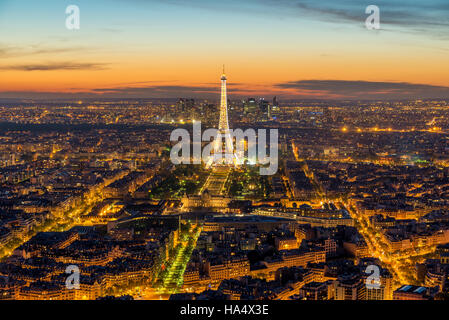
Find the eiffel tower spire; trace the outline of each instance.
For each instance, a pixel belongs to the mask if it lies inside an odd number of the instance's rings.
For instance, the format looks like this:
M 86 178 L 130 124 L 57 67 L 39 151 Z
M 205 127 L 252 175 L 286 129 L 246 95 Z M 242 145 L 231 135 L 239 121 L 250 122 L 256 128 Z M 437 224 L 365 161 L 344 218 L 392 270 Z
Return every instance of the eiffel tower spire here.
M 227 79 L 225 74 L 224 71 L 224 64 L 223 66 L 223 73 L 221 79 L 221 96 L 220 109 L 219 128 L 218 128 L 221 134 L 227 134 L 225 133 L 229 131 L 229 126 L 227 108 L 227 90 L 226 83 Z

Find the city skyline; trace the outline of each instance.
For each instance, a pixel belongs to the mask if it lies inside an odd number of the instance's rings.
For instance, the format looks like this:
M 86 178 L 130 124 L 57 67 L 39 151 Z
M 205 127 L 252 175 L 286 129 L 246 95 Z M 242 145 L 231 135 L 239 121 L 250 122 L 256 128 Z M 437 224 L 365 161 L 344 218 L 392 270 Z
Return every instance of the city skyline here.
M 339 2 L 287 1 L 230 1 L 223 3 L 197 0 L 186 3 L 182 1 L 76 1 L 43 1 L 37 6 L 28 1 L 14 1 L 2 0 L 0 4 L 0 27 L 4 32 L 0 46 L 0 98 L 176 98 L 180 96 L 199 98 L 214 98 L 219 91 L 214 84 L 218 69 L 224 62 L 234 81 L 228 85 L 230 97 L 261 96 L 275 95 L 285 99 L 348 99 L 355 100 L 441 98 L 449 98 L 449 70 L 447 37 L 448 25 L 446 21 L 449 9 L 443 0 L 428 1 L 424 4 L 417 1 L 379 1 L 381 30 L 369 30 L 365 28 L 366 4 L 356 0 Z M 81 16 L 81 30 L 65 29 L 66 7 L 72 4 L 79 5 Z
M 248 0 L 244 1 L 180 0 L 68 0 L 58 1 L 0 0 L 0 253 L 0 300 L 102 300 L 170 300 L 163 304 L 148 301 L 145 307 L 161 306 L 169 319 L 188 316 L 215 318 L 252 315 L 274 317 L 287 310 L 300 314 L 304 305 L 320 312 L 321 306 L 307 301 L 319 301 L 333 310 L 333 301 L 354 301 L 342 314 L 360 302 L 396 300 L 449 301 L 449 59 L 448 0 L 379 0 L 371 5 L 358 0 Z

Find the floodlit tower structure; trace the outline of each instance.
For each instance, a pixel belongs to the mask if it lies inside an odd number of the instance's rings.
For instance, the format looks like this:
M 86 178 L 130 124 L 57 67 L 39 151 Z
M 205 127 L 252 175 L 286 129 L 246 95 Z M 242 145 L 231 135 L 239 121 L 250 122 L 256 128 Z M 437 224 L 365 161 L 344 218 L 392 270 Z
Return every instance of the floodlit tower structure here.
M 221 135 L 221 137 L 225 139 L 225 146 L 229 149 L 226 151 L 233 151 L 233 147 L 232 138 L 230 134 L 228 115 L 228 109 L 227 102 L 228 104 L 227 95 L 227 90 L 226 83 L 227 79 L 225 74 L 224 65 L 223 68 L 223 73 L 221 79 L 221 94 L 220 109 L 219 128 L 219 132 Z
M 221 161 L 213 161 L 215 160 L 213 156 L 208 160 L 208 165 L 209 167 L 212 163 L 216 165 L 221 165 L 225 164 L 230 165 L 236 164 L 236 156 L 234 152 L 234 148 L 232 135 L 230 133 L 228 115 L 227 85 L 226 87 L 227 78 L 225 74 L 224 65 L 223 68 L 223 72 L 221 78 L 221 88 L 220 111 L 218 133 L 214 143 L 213 153 L 216 154 L 222 153 L 222 157 Z

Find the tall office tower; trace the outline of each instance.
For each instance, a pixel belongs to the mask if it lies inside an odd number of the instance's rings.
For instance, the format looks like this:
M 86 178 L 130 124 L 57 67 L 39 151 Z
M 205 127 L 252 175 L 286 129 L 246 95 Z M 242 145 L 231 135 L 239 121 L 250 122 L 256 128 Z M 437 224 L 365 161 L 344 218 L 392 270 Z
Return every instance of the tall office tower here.
M 266 120 L 270 120 L 270 105 L 268 101 L 267 101 L 263 98 L 262 97 L 259 101 L 259 110 L 260 116 L 259 120 L 266 121 Z
M 279 115 L 280 111 L 279 105 L 276 95 L 273 99 L 272 107 L 271 108 L 270 113 L 270 117 L 275 118 Z
M 269 105 L 268 100 L 267 102 L 264 98 L 260 98 L 259 101 L 259 106 L 260 112 L 265 113 L 267 113 L 268 105 Z
M 244 104 L 244 113 L 246 114 L 250 114 L 255 115 L 258 111 L 258 106 L 257 104 L 256 99 L 252 98 L 248 98 L 246 102 Z
M 270 105 L 268 105 L 267 114 L 267 120 L 271 120 L 271 109 L 272 109 Z
M 279 111 L 279 104 L 277 100 L 277 99 L 276 95 L 273 99 L 273 105 L 272 107 L 273 111 L 277 111 L 275 112 Z

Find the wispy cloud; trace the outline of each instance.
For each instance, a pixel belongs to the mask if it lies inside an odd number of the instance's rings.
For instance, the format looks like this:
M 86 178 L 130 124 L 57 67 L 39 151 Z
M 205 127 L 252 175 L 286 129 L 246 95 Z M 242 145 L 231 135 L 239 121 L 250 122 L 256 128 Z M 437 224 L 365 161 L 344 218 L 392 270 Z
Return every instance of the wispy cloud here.
M 26 46 L 2 44 L 0 42 L 0 59 L 10 58 L 14 58 L 26 56 L 43 55 L 49 55 L 70 53 L 72 54 L 76 52 L 86 52 L 87 48 L 79 46 L 72 46 L 64 47 L 50 46 L 43 44 L 31 44 Z
M 369 4 L 376 4 L 380 9 L 381 25 L 383 29 L 387 29 L 391 31 L 396 31 L 420 34 L 428 34 L 440 39 L 447 39 L 447 33 L 449 30 L 449 6 L 446 0 L 429 0 L 425 1 L 405 0 L 378 0 L 373 3 L 368 3 L 364 1 L 356 0 L 335 1 L 331 0 L 314 1 L 310 0 L 264 0 L 264 2 L 273 6 L 284 6 L 290 8 L 292 13 L 296 13 L 299 16 L 304 16 L 325 22 L 341 24 L 349 24 L 363 27 L 366 16 L 365 9 Z
M 52 71 L 75 70 L 102 70 L 106 69 L 107 64 L 101 63 L 87 63 L 65 62 L 49 62 L 51 63 L 33 64 L 9 65 L 0 66 L 0 70 L 29 71 L 27 72 L 36 71 Z
M 449 87 L 403 82 L 382 82 L 360 81 L 332 80 L 300 80 L 276 84 L 275 87 L 282 89 L 287 89 L 299 95 L 318 94 L 324 97 L 337 97 L 349 99 L 404 99 L 427 98 L 449 98 Z
M 360 0 L 343 0 L 339 1 L 331 0 L 250 0 L 243 1 L 237 0 L 231 0 L 224 2 L 205 0 L 193 0 L 189 1 L 177 0 L 159 0 L 173 5 L 194 7 L 207 10 L 226 11 L 231 11 L 235 14 L 245 14 L 249 12 L 253 15 L 263 15 L 267 17 L 306 19 L 336 24 L 363 27 L 367 16 L 365 12 L 366 7 L 371 4 L 377 5 L 380 9 L 381 15 L 381 25 L 384 30 L 430 35 L 437 39 L 448 39 L 449 23 L 449 5 L 447 0 L 428 0 L 424 1 L 412 0 L 377 0 L 373 2 L 368 2 Z M 137 5 L 149 2 L 138 0 L 132 1 L 126 0 Z
M 20 97 L 44 99 L 57 98 L 65 98 L 69 99 L 76 98 L 176 98 L 185 97 L 203 99 L 219 100 L 220 94 L 220 84 L 218 83 L 207 85 L 161 85 L 165 81 L 160 81 L 159 84 L 148 84 L 154 81 L 147 81 L 131 85 L 111 87 L 106 87 L 91 89 L 73 88 L 68 92 L 50 92 L 28 91 L 0 91 L 0 98 L 15 98 Z M 230 97 L 235 98 L 248 95 L 248 94 L 260 92 L 243 85 L 244 84 L 234 85 L 229 86 L 228 91 Z
M 198 86 L 193 86 L 171 85 L 155 85 L 153 86 L 137 86 L 106 88 L 98 88 L 93 90 L 93 92 L 105 94 L 117 94 L 129 96 L 130 95 L 145 95 L 147 94 L 151 96 L 155 94 L 159 95 L 164 94 L 183 94 L 188 93 L 194 95 L 203 94 L 212 92 L 216 92 L 220 89 L 216 87 Z
M 211 98 L 219 98 L 219 94 L 221 89 L 220 83 L 209 83 L 193 85 L 161 85 L 162 81 L 158 84 L 136 85 L 119 86 L 108 88 L 95 88 L 92 92 L 104 95 L 113 95 L 119 97 L 127 96 L 136 97 L 188 97 Z M 243 96 L 247 94 L 260 92 L 260 90 L 255 90 L 254 87 L 248 84 L 240 83 L 230 83 L 228 86 L 228 93 L 234 97 Z

